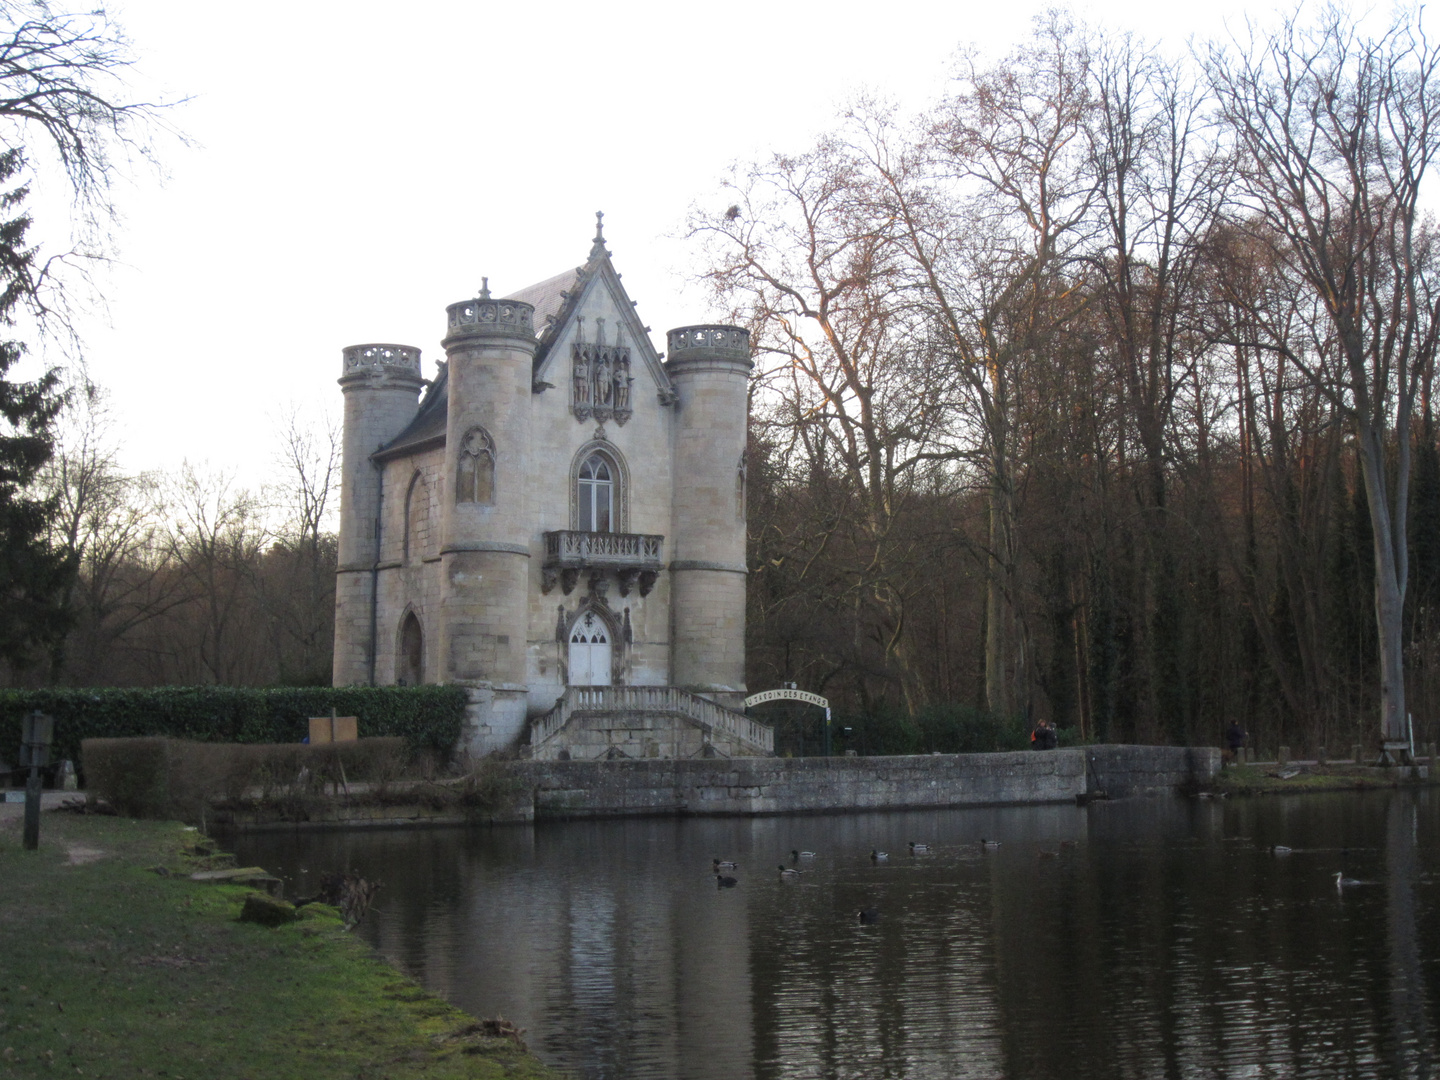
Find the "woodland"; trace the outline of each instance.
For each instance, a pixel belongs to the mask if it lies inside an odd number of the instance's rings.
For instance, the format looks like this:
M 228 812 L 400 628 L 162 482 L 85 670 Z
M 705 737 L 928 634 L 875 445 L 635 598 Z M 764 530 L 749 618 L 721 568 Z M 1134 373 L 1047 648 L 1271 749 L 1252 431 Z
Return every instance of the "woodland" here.
M 962 57 L 950 94 L 915 115 L 876 99 L 859 101 L 811 148 L 736 167 L 722 196 L 691 218 L 718 301 L 751 330 L 758 349 L 748 476 L 751 513 L 750 686 L 798 683 L 857 715 L 928 716 L 958 709 L 1057 725 L 1064 738 L 1216 744 L 1233 720 L 1264 744 L 1302 750 L 1433 738 L 1440 699 L 1440 474 L 1432 399 L 1439 281 L 1427 175 L 1436 149 L 1437 53 L 1412 12 L 1374 29 L 1335 7 L 1314 9 L 1172 57 L 1134 37 L 1094 32 L 1055 12 L 999 63 Z

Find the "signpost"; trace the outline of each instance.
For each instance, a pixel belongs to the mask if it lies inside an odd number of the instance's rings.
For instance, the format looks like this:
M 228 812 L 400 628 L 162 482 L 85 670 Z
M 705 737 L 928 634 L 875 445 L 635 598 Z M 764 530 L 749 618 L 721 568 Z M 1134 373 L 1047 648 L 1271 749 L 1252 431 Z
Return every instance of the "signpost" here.
M 41 804 L 41 780 L 40 769 L 48 764 L 50 747 L 53 740 L 54 718 L 41 713 L 37 710 L 24 717 L 20 765 L 30 769 L 26 789 L 23 834 L 23 845 L 26 850 L 38 849 L 39 819 Z
M 824 744 L 824 756 L 831 756 L 831 712 L 828 700 L 819 695 L 795 689 L 793 686 L 760 692 L 749 696 L 744 701 L 744 707 L 748 709 L 755 705 L 777 700 L 798 700 L 824 709 L 825 715 L 823 732 Z

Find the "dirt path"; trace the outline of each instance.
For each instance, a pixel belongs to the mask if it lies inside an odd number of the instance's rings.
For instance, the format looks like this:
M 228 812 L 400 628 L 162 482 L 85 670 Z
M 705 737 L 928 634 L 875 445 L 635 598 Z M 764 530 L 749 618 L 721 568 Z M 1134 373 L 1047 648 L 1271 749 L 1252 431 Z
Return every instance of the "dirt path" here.
M 41 797 L 41 811 L 57 809 L 68 799 L 84 797 L 83 793 L 75 791 L 44 790 Z M 0 827 L 6 827 L 12 822 L 19 823 L 23 821 L 24 802 L 0 802 Z

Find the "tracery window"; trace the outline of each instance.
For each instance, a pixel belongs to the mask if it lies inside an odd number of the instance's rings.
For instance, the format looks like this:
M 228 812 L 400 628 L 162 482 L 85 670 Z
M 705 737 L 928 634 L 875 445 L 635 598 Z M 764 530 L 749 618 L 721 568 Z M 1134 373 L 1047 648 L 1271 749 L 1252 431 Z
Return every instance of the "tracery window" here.
M 598 451 L 586 458 L 580 467 L 577 482 L 577 529 L 587 532 L 611 532 L 614 528 L 614 512 L 617 471 L 614 465 L 605 454 Z
M 474 503 L 484 505 L 493 505 L 495 497 L 495 451 L 493 439 L 483 428 L 476 427 L 469 430 L 462 440 L 457 468 L 456 503 Z

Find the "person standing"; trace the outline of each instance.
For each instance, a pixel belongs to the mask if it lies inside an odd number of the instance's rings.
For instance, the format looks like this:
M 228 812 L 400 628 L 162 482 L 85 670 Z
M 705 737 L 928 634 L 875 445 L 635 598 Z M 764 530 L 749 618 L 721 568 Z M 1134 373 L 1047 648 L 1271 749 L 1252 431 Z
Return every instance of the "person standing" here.
M 1240 750 L 1244 747 L 1247 738 L 1247 734 L 1237 720 L 1232 720 L 1225 734 L 1227 753 L 1226 760 L 1232 762 L 1238 759 Z

